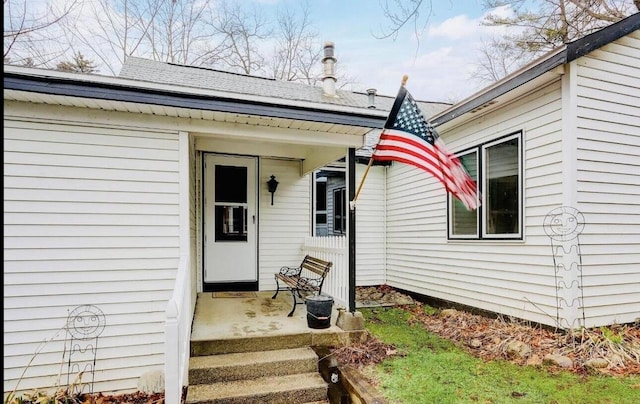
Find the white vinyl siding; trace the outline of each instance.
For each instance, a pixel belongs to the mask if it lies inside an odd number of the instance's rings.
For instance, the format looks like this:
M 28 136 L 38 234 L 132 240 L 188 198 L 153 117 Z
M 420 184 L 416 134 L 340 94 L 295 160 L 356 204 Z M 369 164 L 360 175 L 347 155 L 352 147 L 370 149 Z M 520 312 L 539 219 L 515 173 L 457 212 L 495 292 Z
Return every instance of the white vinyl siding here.
M 115 123 L 108 113 L 94 113 L 82 123 L 65 121 L 66 108 L 42 109 L 35 104 L 25 105 L 30 114 L 50 117 L 33 122 L 18 116 L 26 114 L 14 105 L 8 111 L 5 104 L 4 139 L 4 392 L 14 390 L 24 368 L 28 366 L 17 390 L 54 388 L 59 383 L 66 384 L 67 366 L 62 364 L 66 335 L 64 328 L 69 313 L 79 305 L 94 305 L 104 312 L 107 326 L 99 337 L 94 391 L 136 390 L 139 376 L 150 370 L 161 370 L 164 363 L 164 326 L 166 303 L 173 288 L 179 253 L 178 134 L 149 130 L 127 121 Z
M 386 214 L 385 189 L 386 167 L 382 166 L 371 166 L 356 202 L 356 286 L 382 285 L 386 283 L 385 269 L 386 255 Z M 356 191 L 362 179 L 366 166 L 356 164 Z
M 635 321 L 640 315 L 640 108 L 640 33 L 637 31 L 582 58 L 577 61 L 577 139 L 576 186 L 578 205 L 585 217 L 586 225 L 580 238 L 582 255 L 585 314 L 587 318 L 587 326 Z
M 485 115 L 454 128 L 438 129 L 447 146 L 453 151 L 465 150 L 518 131 L 523 131 L 524 163 L 524 240 L 447 241 L 447 226 L 446 193 L 442 185 L 427 173 L 406 165 L 395 163 L 388 169 L 387 188 L 387 281 L 389 285 L 437 298 L 548 324 L 555 324 L 556 303 L 553 260 L 549 240 L 542 227 L 545 215 L 553 208 L 562 204 L 562 123 L 560 80 L 555 80 L 527 96 Z
M 303 260 L 303 246 L 305 237 L 311 235 L 311 174 L 300 176 L 301 161 L 261 158 L 259 173 L 259 290 L 275 290 L 276 286 L 274 278 L 274 274 L 283 266 L 296 266 Z M 274 195 L 274 204 L 271 206 L 271 195 L 268 191 L 267 182 L 273 174 L 280 183 Z

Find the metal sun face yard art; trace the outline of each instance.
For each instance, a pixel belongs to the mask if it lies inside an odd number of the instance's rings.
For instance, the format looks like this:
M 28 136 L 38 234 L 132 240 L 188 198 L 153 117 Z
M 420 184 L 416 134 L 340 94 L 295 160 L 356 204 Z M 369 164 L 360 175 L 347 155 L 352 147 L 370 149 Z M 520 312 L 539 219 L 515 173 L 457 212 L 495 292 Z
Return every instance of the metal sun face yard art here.
M 69 338 L 68 356 L 67 361 L 68 366 L 67 381 L 67 385 L 70 393 L 82 393 L 84 386 L 80 379 L 86 373 L 91 373 L 91 380 L 89 384 L 89 393 L 93 393 L 93 386 L 95 375 L 95 368 L 98 342 L 98 338 L 104 330 L 106 321 L 103 313 L 98 307 L 91 305 L 83 305 L 75 308 L 68 316 L 66 327 Z M 71 380 L 73 374 L 74 380 Z
M 574 208 L 564 206 L 550 211 L 545 218 L 544 227 L 546 233 L 553 241 L 560 242 L 565 242 L 577 238 L 585 226 L 583 214 Z
M 89 339 L 98 337 L 104 329 L 105 325 L 105 317 L 102 311 L 95 306 L 89 305 L 83 305 L 74 309 L 68 316 L 67 329 L 73 338 L 81 340 Z
M 563 206 L 550 211 L 545 217 L 543 226 L 546 234 L 550 236 L 555 273 L 557 313 L 556 322 L 558 327 L 571 329 L 584 324 L 585 320 L 582 283 L 582 265 L 579 237 L 585 226 L 584 214 L 572 207 Z

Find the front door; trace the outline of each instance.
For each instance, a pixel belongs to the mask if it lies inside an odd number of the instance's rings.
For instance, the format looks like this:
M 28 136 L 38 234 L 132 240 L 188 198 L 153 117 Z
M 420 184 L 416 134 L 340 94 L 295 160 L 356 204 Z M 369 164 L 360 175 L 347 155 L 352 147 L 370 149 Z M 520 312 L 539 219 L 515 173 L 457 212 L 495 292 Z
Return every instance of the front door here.
M 204 158 L 204 258 L 204 291 L 233 291 L 244 290 L 253 291 L 258 290 L 257 273 L 257 233 L 256 192 L 257 157 L 240 157 L 211 154 L 206 154 Z

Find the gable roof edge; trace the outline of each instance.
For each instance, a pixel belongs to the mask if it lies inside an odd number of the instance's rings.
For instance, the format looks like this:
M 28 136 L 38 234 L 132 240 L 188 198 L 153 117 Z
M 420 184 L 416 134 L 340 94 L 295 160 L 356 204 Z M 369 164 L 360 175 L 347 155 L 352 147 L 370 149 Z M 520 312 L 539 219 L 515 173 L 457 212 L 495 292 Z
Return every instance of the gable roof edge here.
M 431 123 L 436 127 L 463 115 L 524 84 L 550 71 L 559 66 L 570 62 L 618 39 L 640 28 L 640 13 L 636 13 L 604 28 L 562 46 L 527 65 L 477 93 L 456 104 L 432 118 Z
M 567 44 L 567 62 L 570 62 L 616 40 L 621 38 L 636 30 L 640 29 L 640 11 L 600 30 L 587 35 L 581 38 Z

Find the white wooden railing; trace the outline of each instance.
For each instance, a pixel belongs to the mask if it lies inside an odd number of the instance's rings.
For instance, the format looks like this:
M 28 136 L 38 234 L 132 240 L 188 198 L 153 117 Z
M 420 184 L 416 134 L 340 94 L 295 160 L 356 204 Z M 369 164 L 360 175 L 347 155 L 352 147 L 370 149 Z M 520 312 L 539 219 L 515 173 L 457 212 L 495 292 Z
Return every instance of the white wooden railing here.
M 334 263 L 324 282 L 322 293 L 333 297 L 335 305 L 348 309 L 348 267 L 348 246 L 346 236 L 313 237 L 310 236 L 305 238 L 303 247 L 304 253 Z
M 164 364 L 165 386 L 165 404 L 180 404 L 182 397 L 182 386 L 186 385 L 186 378 L 189 361 L 189 344 L 191 325 L 193 319 L 192 298 L 190 290 L 190 270 L 191 265 L 189 255 L 180 257 L 175 285 L 171 297 L 167 303 L 166 318 L 164 328 L 165 359 Z

